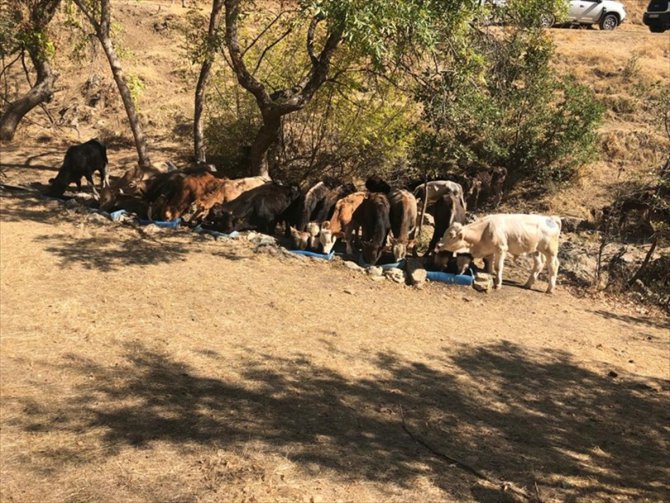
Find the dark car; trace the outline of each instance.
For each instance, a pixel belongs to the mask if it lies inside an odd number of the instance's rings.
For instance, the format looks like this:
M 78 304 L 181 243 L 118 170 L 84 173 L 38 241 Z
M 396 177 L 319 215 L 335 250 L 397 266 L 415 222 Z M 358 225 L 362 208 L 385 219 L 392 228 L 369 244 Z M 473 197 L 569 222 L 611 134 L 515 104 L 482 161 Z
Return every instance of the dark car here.
M 669 29 L 670 29 L 670 0 L 651 0 L 643 16 L 643 23 L 648 26 L 651 32 L 658 33 L 662 33 Z

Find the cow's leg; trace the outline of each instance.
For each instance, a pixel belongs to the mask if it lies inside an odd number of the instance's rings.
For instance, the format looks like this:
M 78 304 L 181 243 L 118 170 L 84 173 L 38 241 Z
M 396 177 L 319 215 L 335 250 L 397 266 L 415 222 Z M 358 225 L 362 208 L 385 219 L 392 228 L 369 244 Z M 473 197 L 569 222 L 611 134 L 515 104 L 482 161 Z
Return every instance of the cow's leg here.
M 91 188 L 95 198 L 99 200 L 99 194 L 95 186 L 92 175 L 88 173 L 85 177 L 87 181 Z
M 539 252 L 535 252 L 532 256 L 533 260 L 533 267 L 530 275 L 524 287 L 530 289 L 537 279 L 539 273 L 544 266 L 544 255 Z
M 106 163 L 101 170 L 100 174 L 101 176 L 101 187 L 103 188 L 110 187 L 109 175 L 108 170 L 108 166 Z
M 502 279 L 503 275 L 504 263 L 507 251 L 507 248 L 499 248 L 494 257 L 496 271 L 496 275 L 494 279 L 494 287 L 499 290 L 502 286 Z
M 346 254 L 350 256 L 353 255 L 353 245 L 352 247 L 353 234 L 354 230 L 353 225 L 347 225 L 345 229 L 345 238 L 346 250 Z
M 548 257 L 548 260 L 549 284 L 546 293 L 553 293 L 556 285 L 557 275 L 559 267 L 559 261 L 556 255 L 552 255 Z

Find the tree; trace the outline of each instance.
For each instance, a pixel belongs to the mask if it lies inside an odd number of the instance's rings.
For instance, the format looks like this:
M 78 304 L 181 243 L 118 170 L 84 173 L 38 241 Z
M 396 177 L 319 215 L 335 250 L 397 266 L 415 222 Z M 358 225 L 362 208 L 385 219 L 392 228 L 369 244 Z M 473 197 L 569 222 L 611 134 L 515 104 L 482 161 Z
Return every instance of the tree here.
M 203 112 L 206 89 L 214 60 L 218 40 L 217 35 L 219 29 L 221 13 L 223 5 L 223 0 L 213 0 L 207 35 L 204 46 L 204 55 L 195 91 L 194 118 L 193 136 L 195 157 L 198 162 L 206 163 L 206 147 L 204 142 L 203 123 Z
M 39 105 L 51 101 L 53 94 L 53 86 L 57 77 L 48 62 L 54 47 L 48 37 L 47 28 L 58 8 L 61 0 L 19 0 L 2 14 L 10 17 L 6 19 L 7 23 L 2 22 L 2 33 L 0 37 L 0 53 L 3 59 L 10 55 L 18 54 L 16 60 L 28 53 L 36 74 L 36 80 L 28 92 L 14 101 L 7 104 L 0 118 L 0 140 L 8 141 L 13 138 L 18 125 L 25 115 Z M 6 66 L 2 71 L 8 71 Z
M 438 32 L 447 26 L 462 23 L 465 18 L 460 13 L 477 2 L 462 0 L 409 0 L 401 2 L 389 2 L 385 0 L 303 0 L 297 3 L 298 9 L 290 10 L 287 15 L 290 21 L 287 29 L 258 51 L 259 55 L 254 69 L 250 71 L 244 58 L 250 47 L 256 44 L 269 30 L 269 26 L 262 30 L 245 49 L 241 47 L 239 34 L 244 4 L 244 0 L 225 0 L 225 43 L 230 64 L 240 85 L 253 95 L 260 112 L 262 123 L 250 147 L 249 162 L 251 172 L 268 175 L 268 151 L 277 141 L 284 116 L 303 109 L 326 82 L 334 77 L 330 74 L 334 60 L 342 45 L 346 44 L 354 58 L 382 71 L 391 60 L 397 61 L 409 58 L 421 59 L 421 48 L 431 48 Z M 304 53 L 295 52 L 294 57 L 305 59 L 305 71 L 290 83 L 272 91 L 269 84 L 256 76 L 256 72 L 269 51 L 291 33 L 303 31 L 305 39 Z M 274 24 L 282 12 L 270 24 Z
M 131 93 L 125 78 L 121 63 L 115 51 L 110 34 L 111 22 L 111 9 L 110 0 L 103 0 L 99 2 L 88 0 L 74 0 L 75 4 L 88 20 L 95 31 L 96 36 L 100 41 L 111 68 L 112 73 L 122 99 L 129 121 L 138 155 L 138 162 L 140 173 L 133 173 L 138 177 L 142 171 L 151 171 L 152 167 L 149 157 L 146 141 Z

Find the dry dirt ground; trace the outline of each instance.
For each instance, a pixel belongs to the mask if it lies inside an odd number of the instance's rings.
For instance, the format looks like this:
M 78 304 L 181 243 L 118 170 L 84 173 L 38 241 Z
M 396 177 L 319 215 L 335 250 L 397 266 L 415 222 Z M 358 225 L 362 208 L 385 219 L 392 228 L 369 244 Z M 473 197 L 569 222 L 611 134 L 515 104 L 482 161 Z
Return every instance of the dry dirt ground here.
M 438 456 L 414 440 L 403 427 L 435 449 L 540 501 L 666 501 L 670 499 L 668 455 L 670 412 L 670 325 L 667 318 L 645 316 L 602 299 L 578 298 L 564 286 L 553 296 L 522 289 L 512 282 L 488 296 L 465 288 L 434 285 L 418 290 L 388 282 L 377 283 L 340 265 L 258 253 L 245 241 L 212 242 L 187 231 L 163 231 L 154 235 L 66 210 L 58 203 L 25 195 L 3 193 L 1 220 L 1 496 L 2 501 L 506 501 L 520 498 Z

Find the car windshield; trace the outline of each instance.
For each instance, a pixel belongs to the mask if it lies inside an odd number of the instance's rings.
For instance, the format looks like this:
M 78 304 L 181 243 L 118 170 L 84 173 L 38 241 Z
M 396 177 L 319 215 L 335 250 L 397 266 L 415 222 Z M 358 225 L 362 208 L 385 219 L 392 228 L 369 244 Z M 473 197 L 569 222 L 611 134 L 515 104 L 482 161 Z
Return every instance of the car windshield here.
M 662 12 L 667 10 L 668 8 L 668 0 L 652 0 L 649 4 L 647 11 L 652 12 Z

